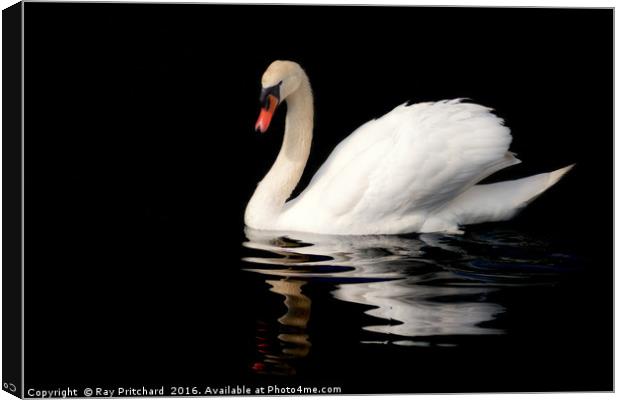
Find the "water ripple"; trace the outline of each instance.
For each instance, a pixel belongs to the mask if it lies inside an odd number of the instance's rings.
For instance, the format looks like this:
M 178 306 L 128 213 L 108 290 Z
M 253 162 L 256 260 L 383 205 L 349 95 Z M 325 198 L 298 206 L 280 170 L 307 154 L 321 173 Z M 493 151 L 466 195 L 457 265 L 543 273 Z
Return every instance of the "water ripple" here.
M 431 340 L 437 345 L 454 345 L 448 338 L 458 335 L 495 335 L 504 333 L 503 329 L 492 324 L 496 317 L 506 311 L 505 307 L 492 299 L 493 293 L 504 288 L 552 284 L 577 265 L 573 256 L 553 248 L 547 242 L 515 231 L 498 229 L 479 232 L 472 230 L 463 235 L 428 234 L 399 236 L 394 235 L 342 236 L 258 231 L 246 229 L 247 241 L 243 243 L 247 254 L 243 259 L 247 264 L 247 271 L 264 275 L 271 291 L 283 296 L 287 312 L 277 320 L 277 348 L 266 352 L 267 344 L 261 343 L 262 359 L 253 368 L 262 373 L 293 374 L 295 370 L 289 360 L 307 355 L 311 347 L 311 340 L 306 329 L 309 320 L 312 301 L 301 289 L 308 283 L 329 285 L 331 296 L 340 301 L 367 306 L 366 314 L 372 322 L 360 327 L 364 331 L 387 336 L 361 342 L 407 346 L 428 346 Z

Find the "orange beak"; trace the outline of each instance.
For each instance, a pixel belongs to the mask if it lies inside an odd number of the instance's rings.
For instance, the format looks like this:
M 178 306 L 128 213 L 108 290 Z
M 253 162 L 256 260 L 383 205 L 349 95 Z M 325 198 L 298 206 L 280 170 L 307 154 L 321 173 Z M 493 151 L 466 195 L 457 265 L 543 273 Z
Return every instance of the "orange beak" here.
M 255 125 L 255 130 L 263 133 L 267 130 L 269 126 L 278 104 L 278 99 L 273 95 L 267 95 L 267 107 L 262 107 L 259 116 Z

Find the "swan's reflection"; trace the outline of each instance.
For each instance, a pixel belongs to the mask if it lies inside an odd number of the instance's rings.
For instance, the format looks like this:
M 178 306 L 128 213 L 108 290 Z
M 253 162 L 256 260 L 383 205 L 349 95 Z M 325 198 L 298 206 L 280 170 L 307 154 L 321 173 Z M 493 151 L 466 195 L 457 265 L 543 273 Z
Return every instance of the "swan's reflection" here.
M 287 313 L 277 321 L 283 327 L 295 327 L 295 338 L 284 335 L 278 337 L 287 350 L 274 357 L 282 359 L 295 355 L 301 358 L 309 353 L 310 341 L 305 330 L 309 319 L 311 300 L 302 293 L 304 283 L 319 281 L 332 286 L 331 294 L 338 300 L 371 306 L 366 312 L 374 323 L 361 326 L 364 331 L 390 335 L 374 342 L 408 345 L 428 345 L 431 338 L 434 343 L 450 344 L 449 338 L 458 335 L 502 334 L 503 330 L 492 322 L 506 309 L 488 296 L 506 286 L 535 285 L 552 282 L 568 259 L 564 254 L 551 252 L 546 244 L 511 231 L 471 232 L 461 236 L 430 234 L 411 236 L 334 236 L 300 233 L 274 233 L 245 229 L 248 241 L 243 244 L 253 253 L 243 259 L 253 265 L 247 270 L 270 276 L 266 281 L 271 287 L 271 291 L 284 295 Z
M 265 280 L 271 286 L 270 291 L 284 296 L 284 303 L 287 309 L 285 314 L 278 318 L 279 328 L 276 334 L 277 343 L 269 339 L 270 333 L 269 324 L 259 320 L 258 351 L 261 355 L 261 359 L 253 364 L 252 369 L 258 373 L 281 375 L 293 375 L 297 371 L 289 361 L 298 358 L 303 358 L 310 352 L 310 344 L 306 330 L 310 315 L 311 300 L 301 292 L 301 288 L 307 282 L 300 280 L 284 278 L 277 280 Z

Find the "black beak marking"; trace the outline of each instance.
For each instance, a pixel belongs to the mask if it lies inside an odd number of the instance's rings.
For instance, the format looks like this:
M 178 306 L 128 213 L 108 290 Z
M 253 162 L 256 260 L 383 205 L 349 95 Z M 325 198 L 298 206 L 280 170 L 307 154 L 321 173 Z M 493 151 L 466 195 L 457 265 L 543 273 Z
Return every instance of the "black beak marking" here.
M 269 102 L 268 97 L 269 95 L 273 95 L 278 101 L 279 103 L 280 97 L 280 87 L 282 83 L 282 81 L 281 80 L 278 84 L 266 88 L 262 88 L 259 100 L 263 108 L 267 109 L 268 107 L 269 109 Z

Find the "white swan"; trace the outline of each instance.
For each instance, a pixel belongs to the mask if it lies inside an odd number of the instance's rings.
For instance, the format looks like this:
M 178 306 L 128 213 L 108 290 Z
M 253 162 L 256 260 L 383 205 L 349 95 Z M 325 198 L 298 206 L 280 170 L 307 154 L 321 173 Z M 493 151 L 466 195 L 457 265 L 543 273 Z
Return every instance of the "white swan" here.
M 261 230 L 294 231 L 328 234 L 395 234 L 417 232 L 458 232 L 461 225 L 507 220 L 561 178 L 572 166 L 522 179 L 482 185 L 475 185 L 482 179 L 501 169 L 521 162 L 508 150 L 511 140 L 510 130 L 488 108 L 475 104 L 452 100 L 399 106 L 390 112 L 361 126 L 337 146 L 303 192 L 294 199 L 287 201 L 302 175 L 310 151 L 313 127 L 313 97 L 307 75 L 297 63 L 289 61 L 274 61 L 263 74 L 261 100 L 263 104 L 255 129 L 266 132 L 277 105 L 287 100 L 286 124 L 282 147 L 273 166 L 257 187 L 245 210 L 245 223 L 248 227 Z

